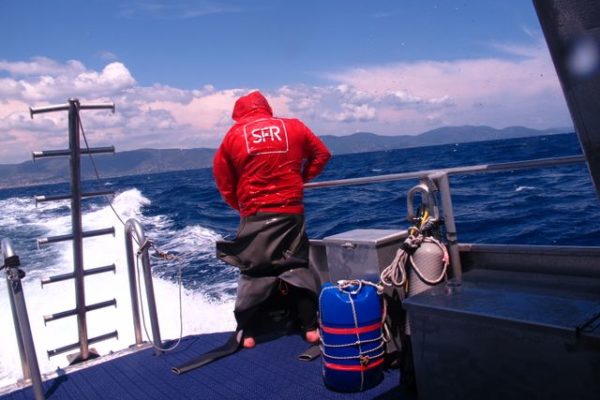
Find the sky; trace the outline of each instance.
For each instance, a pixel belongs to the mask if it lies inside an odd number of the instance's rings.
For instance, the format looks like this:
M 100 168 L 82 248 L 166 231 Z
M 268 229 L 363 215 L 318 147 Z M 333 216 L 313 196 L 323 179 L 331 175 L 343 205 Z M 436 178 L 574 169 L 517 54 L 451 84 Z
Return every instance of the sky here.
M 28 108 L 67 103 L 68 98 L 78 98 L 81 103 L 115 102 L 116 112 L 89 110 L 81 111 L 84 130 L 91 147 L 114 145 L 118 151 L 146 148 L 176 148 L 217 147 L 231 124 L 231 113 L 235 99 L 255 89 L 264 93 L 277 116 L 301 118 L 317 135 L 345 135 L 365 131 L 383 135 L 413 135 L 444 126 L 485 125 L 500 128 L 516 125 L 539 129 L 573 126 L 532 3 L 525 0 L 368 0 L 306 0 L 300 1 L 266 0 L 245 1 L 239 0 L 54 0 L 0 0 L 0 165 L 28 161 L 33 151 L 68 148 L 66 112 L 38 114 L 31 120 Z

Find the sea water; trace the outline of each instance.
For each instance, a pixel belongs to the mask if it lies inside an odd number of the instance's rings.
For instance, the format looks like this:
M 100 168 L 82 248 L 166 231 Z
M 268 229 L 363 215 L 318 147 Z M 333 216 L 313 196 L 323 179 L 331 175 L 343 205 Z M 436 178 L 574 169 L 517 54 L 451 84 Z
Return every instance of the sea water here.
M 236 324 L 232 313 L 238 272 L 215 258 L 215 241 L 235 236 L 239 216 L 221 200 L 209 169 L 105 179 L 84 183 L 86 191 L 111 189 L 116 193 L 110 206 L 105 198 L 87 199 L 82 206 L 84 231 L 114 226 L 116 234 L 84 239 L 84 263 L 85 269 L 114 264 L 117 272 L 85 277 L 86 303 L 91 304 L 115 298 L 118 306 L 87 313 L 88 335 L 92 337 L 117 330 L 120 337 L 92 345 L 101 354 L 128 347 L 134 340 L 122 221 L 137 218 L 157 248 L 176 256 L 171 260 L 152 259 L 154 282 L 162 339 L 175 339 L 182 335 L 233 330 Z M 600 242 L 600 204 L 585 164 L 450 177 L 459 242 L 597 246 Z M 75 316 L 44 323 L 43 316 L 75 308 L 73 280 L 40 286 L 41 278 L 72 272 L 73 267 L 71 242 L 61 242 L 36 248 L 36 238 L 70 233 L 70 206 L 68 201 L 35 204 L 32 196 L 68 193 L 68 184 L 59 184 L 0 190 L 0 238 L 10 238 L 26 273 L 23 286 L 40 367 L 44 373 L 68 365 L 65 355 L 48 358 L 46 351 L 78 342 Z M 572 155 L 582 153 L 574 133 L 548 136 L 435 146 L 369 153 L 334 156 L 319 180 L 342 179 L 467 165 L 490 164 L 530 159 Z M 320 238 L 358 228 L 406 229 L 406 193 L 418 180 L 307 190 L 305 197 L 308 233 L 311 238 Z M 20 379 L 21 370 L 6 285 L 0 282 L 0 387 Z M 179 273 L 182 277 L 181 296 L 178 283 Z

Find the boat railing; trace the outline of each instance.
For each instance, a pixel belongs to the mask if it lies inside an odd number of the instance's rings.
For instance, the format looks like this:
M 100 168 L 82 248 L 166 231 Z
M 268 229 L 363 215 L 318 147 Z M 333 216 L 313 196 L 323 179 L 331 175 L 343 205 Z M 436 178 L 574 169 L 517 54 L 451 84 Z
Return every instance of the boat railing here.
M 26 274 L 19 268 L 20 264 L 20 260 L 13 250 L 12 242 L 8 238 L 4 238 L 1 243 L 3 259 L 3 268 L 5 269 L 10 303 L 21 362 L 24 382 L 31 381 L 36 400 L 44 400 L 45 396 L 34 344 L 26 305 L 21 280 Z
M 442 208 L 442 217 L 444 222 L 448 247 L 454 280 L 460 284 L 462 277 L 462 268 L 459 250 L 459 246 L 452 203 L 449 176 L 496 172 L 549 167 L 583 163 L 587 159 L 582 155 L 527 160 L 494 164 L 485 164 L 408 172 L 373 176 L 314 182 L 305 184 L 305 189 L 310 189 L 336 187 L 349 186 L 415 179 L 420 179 L 423 187 L 431 187 L 432 182 L 435 190 L 439 192 L 440 201 Z M 406 207 L 410 210 L 411 206 L 409 203 Z M 410 201 L 409 195 L 406 201 Z
M 137 265 L 134 255 L 133 241 L 139 246 L 135 253 L 137 259 L 141 259 L 146 297 L 155 351 L 156 356 L 163 353 L 160 349 L 162 344 L 159 325 L 154 291 L 152 279 L 150 258 L 148 251 L 151 243 L 146 239 L 144 231 L 141 224 L 135 219 L 131 218 L 125 224 L 125 247 L 127 258 L 128 271 L 131 301 L 135 337 L 136 345 L 140 346 L 143 342 L 141 328 L 140 309 L 141 293 L 138 293 L 138 286 L 140 283 L 136 273 Z
M 365 177 L 313 182 L 304 185 L 305 189 L 347 186 L 415 179 L 434 175 L 444 174 L 449 175 L 462 175 L 480 173 L 506 171 L 522 169 L 528 169 L 584 163 L 586 160 L 583 155 L 570 156 L 527 160 L 494 164 L 483 164 L 471 166 L 465 166 L 428 170 L 414 171 Z

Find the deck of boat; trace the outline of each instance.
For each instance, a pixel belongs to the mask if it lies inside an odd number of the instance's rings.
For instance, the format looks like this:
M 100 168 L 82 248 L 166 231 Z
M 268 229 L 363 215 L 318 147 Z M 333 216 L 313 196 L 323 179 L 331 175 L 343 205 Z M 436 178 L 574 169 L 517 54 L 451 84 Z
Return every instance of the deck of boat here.
M 382 382 L 374 388 L 360 393 L 338 393 L 328 390 L 324 385 L 321 373 L 322 368 L 320 359 L 312 361 L 300 361 L 297 356 L 309 347 L 298 335 L 285 336 L 259 344 L 253 349 L 246 349 L 200 368 L 181 375 L 175 375 L 170 369 L 225 343 L 232 333 L 213 333 L 186 337 L 175 350 L 160 356 L 155 356 L 153 349 L 149 348 L 62 375 L 44 382 L 46 398 L 54 400 L 135 399 L 304 399 L 410 399 L 410 395 L 403 393 L 399 385 L 399 371 L 387 371 Z M 34 399 L 31 386 L 0 396 L 1 400 Z

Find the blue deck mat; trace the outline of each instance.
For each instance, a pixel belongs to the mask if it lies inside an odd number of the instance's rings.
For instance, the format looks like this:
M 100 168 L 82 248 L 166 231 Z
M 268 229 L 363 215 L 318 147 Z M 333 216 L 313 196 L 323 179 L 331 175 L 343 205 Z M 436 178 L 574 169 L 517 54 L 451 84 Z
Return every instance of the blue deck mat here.
M 398 370 L 385 372 L 384 380 L 376 387 L 360 393 L 337 393 L 329 390 L 324 386 L 321 374 L 322 365 L 320 358 L 310 362 L 297 360 L 297 356 L 307 349 L 308 345 L 297 335 L 285 336 L 259 344 L 253 349 L 245 349 L 235 354 L 179 376 L 171 372 L 171 368 L 179 365 L 225 343 L 232 333 L 216 333 L 185 337 L 176 350 L 159 357 L 155 356 L 152 348 L 121 357 L 87 368 L 64 375 L 44 383 L 46 397 L 51 400 L 140 399 L 286 399 L 407 399 L 412 398 L 400 390 Z M 34 399 L 33 392 L 30 387 L 0 397 L 1 400 Z

